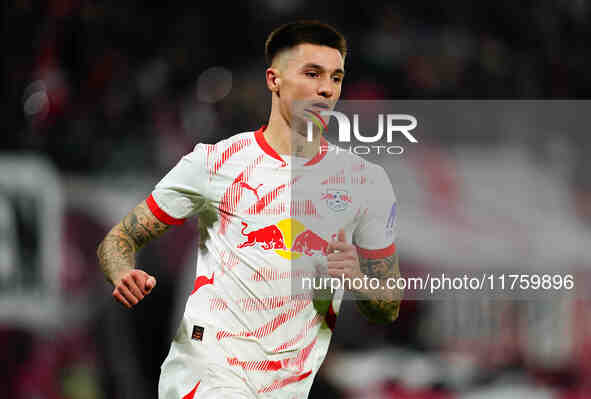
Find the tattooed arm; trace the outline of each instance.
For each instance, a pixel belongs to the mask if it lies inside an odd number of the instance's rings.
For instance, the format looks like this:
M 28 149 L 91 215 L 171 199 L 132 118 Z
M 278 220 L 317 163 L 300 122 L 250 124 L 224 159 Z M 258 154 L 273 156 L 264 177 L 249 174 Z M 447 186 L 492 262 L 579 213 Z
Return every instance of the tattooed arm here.
M 355 290 L 354 292 L 358 299 L 356 303 L 359 310 L 363 314 L 370 320 L 379 323 L 387 323 L 392 322 L 397 319 L 402 296 L 402 292 L 396 289 L 387 289 L 386 282 L 387 278 L 396 278 L 400 277 L 398 262 L 398 255 L 396 254 L 380 259 L 367 259 L 359 256 L 360 271 L 369 278 L 376 278 L 380 280 L 382 288 L 373 290 Z
M 378 259 L 371 259 L 365 258 L 358 253 L 356 247 L 346 241 L 345 232 L 341 229 L 338 234 L 337 241 L 331 241 L 328 246 L 327 265 L 329 275 L 333 277 L 343 277 L 351 281 L 355 280 L 366 281 L 360 289 L 354 289 L 355 286 L 348 286 L 344 283 L 345 288 L 353 292 L 357 299 L 356 303 L 360 312 L 370 320 L 379 323 L 390 323 L 397 319 L 402 295 L 402 291 L 395 289 L 388 289 L 386 282 L 388 278 L 396 278 L 400 277 L 397 254 Z M 379 288 L 372 288 L 367 281 L 377 278 L 380 282 Z
M 135 256 L 137 251 L 152 239 L 161 235 L 169 226 L 161 222 L 152 214 L 145 201 L 143 201 L 109 232 L 98 247 L 97 254 L 101 268 L 107 280 L 113 284 L 114 288 L 113 295 L 117 301 L 130 308 L 144 298 L 156 286 L 156 279 L 141 270 L 135 269 Z

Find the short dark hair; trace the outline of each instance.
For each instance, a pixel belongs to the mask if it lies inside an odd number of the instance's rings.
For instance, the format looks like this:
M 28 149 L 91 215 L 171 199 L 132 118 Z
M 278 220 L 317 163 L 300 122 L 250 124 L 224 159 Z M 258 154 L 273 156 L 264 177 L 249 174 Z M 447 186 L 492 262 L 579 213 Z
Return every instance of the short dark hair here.
M 343 58 L 347 55 L 347 45 L 344 36 L 333 27 L 320 21 L 310 20 L 302 20 L 285 24 L 277 28 L 269 34 L 265 44 L 265 54 L 268 65 L 272 64 L 273 60 L 278 53 L 304 43 L 323 45 L 336 49 L 340 52 Z

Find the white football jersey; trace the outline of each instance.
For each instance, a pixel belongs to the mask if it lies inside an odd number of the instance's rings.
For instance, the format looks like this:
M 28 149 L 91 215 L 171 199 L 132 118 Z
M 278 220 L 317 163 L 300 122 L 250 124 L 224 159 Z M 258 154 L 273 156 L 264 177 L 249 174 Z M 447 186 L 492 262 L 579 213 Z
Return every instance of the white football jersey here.
M 219 395 L 223 390 L 240 392 L 243 397 L 306 398 L 327 351 L 342 295 L 335 295 L 326 314 L 319 314 L 313 303 L 308 282 L 326 262 L 326 247 L 342 227 L 349 242 L 353 242 L 364 257 L 379 258 L 394 254 L 396 202 L 390 181 L 382 168 L 346 151 L 340 151 L 324 142 L 322 150 L 311 160 L 277 154 L 264 139 L 263 127 L 257 131 L 242 133 L 213 145 L 199 144 L 174 167 L 156 186 L 147 203 L 156 217 L 166 224 L 179 224 L 198 213 L 206 197 L 218 210 L 218 220 L 210 229 L 205 251 L 199 250 L 194 288 L 187 301 L 183 319 L 168 356 L 163 365 L 159 389 L 161 398 L 199 398 Z

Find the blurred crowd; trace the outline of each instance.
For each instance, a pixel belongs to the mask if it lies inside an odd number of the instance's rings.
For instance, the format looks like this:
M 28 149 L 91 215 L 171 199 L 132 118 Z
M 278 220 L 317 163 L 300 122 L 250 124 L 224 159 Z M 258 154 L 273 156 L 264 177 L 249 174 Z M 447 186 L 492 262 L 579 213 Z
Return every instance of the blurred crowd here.
M 335 25 L 348 39 L 347 75 L 342 99 L 583 99 L 591 93 L 590 61 L 586 39 L 591 33 L 589 3 L 579 0 L 476 3 L 464 0 L 441 3 L 404 2 L 400 5 L 381 1 L 347 2 L 336 5 L 298 0 L 261 0 L 231 3 L 205 2 L 197 7 L 191 2 L 177 2 L 167 8 L 149 0 L 132 2 L 56 0 L 41 3 L 22 0 L 5 2 L 5 37 L 10 38 L 4 59 L 5 135 L 0 139 L 4 150 L 37 151 L 48 155 L 61 171 L 94 175 L 144 171 L 162 171 L 198 141 L 213 142 L 240 131 L 251 130 L 266 122 L 270 100 L 264 81 L 264 41 L 269 32 L 282 23 L 301 18 L 317 18 Z
M 465 0 L 446 2 L 309 2 L 302 0 L 257 0 L 242 2 L 176 2 L 164 5 L 156 1 L 8 0 L 2 5 L 5 43 L 2 78 L 5 133 L 0 138 L 0 151 L 11 154 L 30 153 L 45 155 L 65 179 L 132 180 L 141 175 L 150 185 L 138 189 L 148 193 L 152 185 L 198 142 L 212 143 L 242 131 L 254 130 L 264 124 L 270 110 L 270 97 L 264 82 L 264 41 L 269 32 L 282 23 L 300 19 L 318 19 L 332 24 L 347 37 L 349 48 L 342 99 L 361 100 L 400 99 L 585 99 L 591 94 L 590 57 L 586 38 L 591 36 L 591 4 L 583 0 L 473 2 Z M 51 335 L 10 324 L 0 325 L 2 370 L 0 382 L 9 398 L 80 399 L 154 397 L 159 368 L 168 348 L 177 297 L 183 297 L 181 277 L 193 275 L 195 228 L 188 226 L 144 251 L 139 260 L 144 268 L 161 277 L 155 294 L 133 313 L 114 307 L 95 260 L 95 248 L 113 221 L 96 217 L 70 198 L 65 201 L 62 286 L 68 296 L 95 303 L 85 320 Z M 503 332 L 501 344 L 489 336 L 478 346 L 486 367 L 447 354 L 426 338 L 424 318 L 436 318 L 425 302 L 406 302 L 395 327 L 370 326 L 347 303 L 337 326 L 334 347 L 310 397 L 438 399 L 461 397 L 453 392 L 475 386 L 486 386 L 490 393 L 461 398 L 542 397 L 591 398 L 583 380 L 591 366 L 582 354 L 591 354 L 591 341 L 575 341 L 587 345 L 569 367 L 547 368 L 529 364 L 529 358 L 509 341 L 516 336 L 511 326 Z M 585 152 L 590 140 L 584 132 L 564 139 L 572 160 L 572 184 L 579 213 L 591 222 L 591 168 Z M 361 376 L 355 390 L 341 376 Z M 392 359 L 412 366 L 411 371 L 394 367 Z M 509 326 L 521 323 L 508 309 Z M 453 377 L 443 365 L 449 361 L 457 372 Z M 552 389 L 560 390 L 562 396 L 547 396 Z M 361 354 L 362 358 L 346 358 L 348 353 Z M 421 269 L 421 265 L 406 264 L 407 269 Z M 507 394 L 505 385 L 521 392 Z M 496 388 L 489 383 L 508 380 Z M 477 312 L 491 304 L 477 304 Z

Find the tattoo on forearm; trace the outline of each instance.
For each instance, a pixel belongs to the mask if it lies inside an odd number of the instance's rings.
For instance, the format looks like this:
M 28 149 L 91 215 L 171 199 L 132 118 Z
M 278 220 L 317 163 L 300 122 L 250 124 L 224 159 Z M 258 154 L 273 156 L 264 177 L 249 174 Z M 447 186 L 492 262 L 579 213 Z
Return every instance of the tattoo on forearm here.
M 107 279 L 111 281 L 124 272 L 135 267 L 135 255 L 136 251 L 152 239 L 158 237 L 170 227 L 158 221 L 151 213 L 145 202 L 143 202 L 126 216 L 121 223 L 112 229 L 98 247 L 97 254 L 101 268 Z
M 373 277 L 381 279 L 384 279 L 398 276 L 398 257 L 395 255 L 393 255 L 388 257 L 380 259 L 372 259 L 360 258 L 360 265 L 361 271 L 369 277 Z
M 399 310 L 400 302 L 399 300 L 389 301 L 378 299 L 372 300 L 361 300 L 357 301 L 358 309 L 370 320 L 377 323 L 388 323 L 393 321 L 397 318 Z
M 112 282 L 116 274 L 124 270 L 130 269 L 135 266 L 135 251 L 134 246 L 130 239 L 118 233 L 111 231 L 101 243 L 98 248 L 97 254 L 101 268 L 107 279 Z
M 360 294 L 357 303 L 359 309 L 369 320 L 380 323 L 387 323 L 391 322 L 397 318 L 400 306 L 401 292 L 383 289 L 372 292 Z M 398 257 L 396 253 L 395 255 L 380 259 L 368 259 L 361 257 L 359 258 L 361 271 L 370 278 L 376 278 L 383 280 L 390 278 L 397 278 L 400 276 L 398 264 Z

